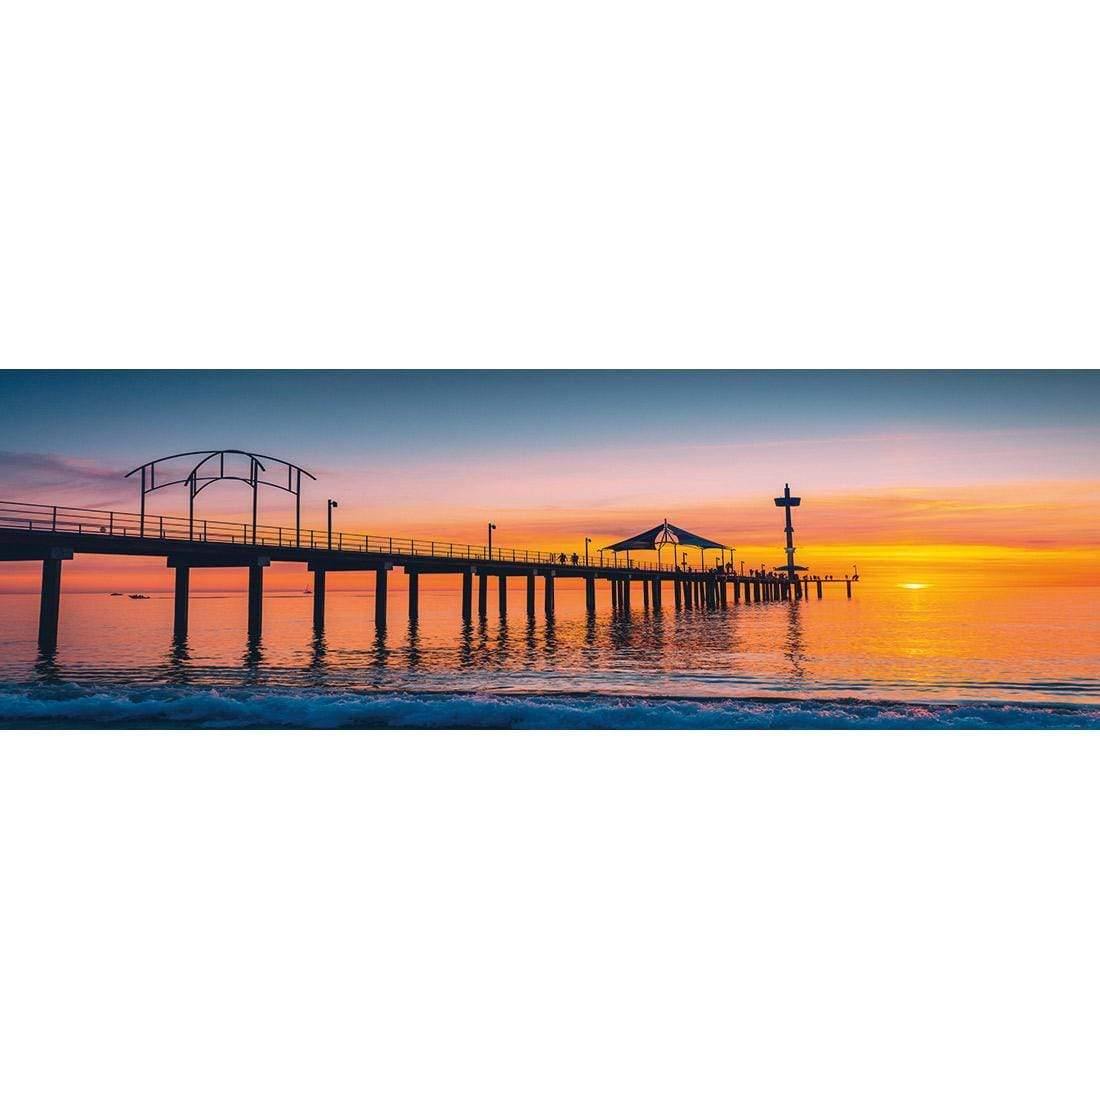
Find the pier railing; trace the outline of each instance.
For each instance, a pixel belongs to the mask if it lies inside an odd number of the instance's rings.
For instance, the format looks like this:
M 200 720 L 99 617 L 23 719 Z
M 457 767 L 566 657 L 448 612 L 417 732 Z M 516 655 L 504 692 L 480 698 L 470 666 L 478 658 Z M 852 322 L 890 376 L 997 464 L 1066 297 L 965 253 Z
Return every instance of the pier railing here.
M 555 552 L 492 546 L 491 558 L 488 546 L 455 541 L 419 539 L 333 531 L 330 538 L 328 531 L 252 523 L 133 513 L 5 501 L 0 501 L 0 528 L 91 536 L 137 538 L 255 547 L 328 550 L 377 555 L 410 556 L 508 564 L 562 565 L 607 568 L 628 568 L 634 571 L 673 571 L 676 563 L 652 563 L 632 561 L 620 556 L 618 562 L 606 554 L 602 561 L 591 553 L 587 563 L 581 552 L 575 564 L 569 552 L 562 563 L 560 551 Z

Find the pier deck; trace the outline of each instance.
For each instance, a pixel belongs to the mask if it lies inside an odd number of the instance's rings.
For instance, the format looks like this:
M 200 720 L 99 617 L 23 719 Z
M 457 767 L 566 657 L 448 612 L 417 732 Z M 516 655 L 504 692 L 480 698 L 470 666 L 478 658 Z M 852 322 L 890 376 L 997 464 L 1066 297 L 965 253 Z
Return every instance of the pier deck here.
M 77 554 L 162 557 L 175 572 L 174 632 L 178 638 L 186 635 L 190 569 L 247 567 L 249 575 L 249 634 L 258 636 L 262 627 L 263 569 L 273 561 L 302 563 L 313 576 L 314 627 L 324 629 L 325 576 L 331 572 L 374 572 L 376 589 L 376 626 L 386 627 L 388 573 L 397 566 L 409 576 L 409 615 L 415 619 L 419 610 L 419 574 L 452 574 L 463 578 L 462 615 L 473 616 L 472 579 L 478 577 L 478 615 L 488 614 L 487 578 L 497 577 L 499 613 L 506 614 L 508 578 L 526 577 L 527 612 L 535 616 L 536 577 L 543 578 L 545 614 L 553 615 L 555 579 L 584 580 L 588 612 L 596 610 L 596 581 L 610 582 L 612 608 L 629 609 L 634 582 L 642 584 L 643 606 L 662 609 L 664 582 L 671 582 L 675 607 L 722 607 L 731 602 L 764 602 L 808 598 L 812 587 L 820 599 L 826 584 L 845 584 L 848 597 L 858 576 L 836 579 L 763 570 L 738 574 L 727 569 L 696 570 L 636 561 L 596 561 L 558 552 L 494 547 L 442 539 L 426 540 L 111 511 L 0 501 L 0 560 L 42 561 L 39 645 L 46 652 L 56 648 L 63 562 Z

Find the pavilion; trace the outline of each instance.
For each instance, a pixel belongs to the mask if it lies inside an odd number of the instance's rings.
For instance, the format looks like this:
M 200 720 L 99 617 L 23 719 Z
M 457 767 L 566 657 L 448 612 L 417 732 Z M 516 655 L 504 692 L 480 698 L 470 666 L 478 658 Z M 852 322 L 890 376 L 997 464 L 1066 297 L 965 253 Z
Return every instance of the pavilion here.
M 661 524 L 651 529 L 601 549 L 615 553 L 637 550 L 656 550 L 658 557 L 658 565 L 661 565 L 661 552 L 665 545 L 698 547 L 700 553 L 700 567 L 705 571 L 704 551 L 710 549 L 734 552 L 734 548 L 713 540 L 692 533 L 669 523 L 667 517 Z M 673 549 L 673 562 L 674 566 L 676 550 Z

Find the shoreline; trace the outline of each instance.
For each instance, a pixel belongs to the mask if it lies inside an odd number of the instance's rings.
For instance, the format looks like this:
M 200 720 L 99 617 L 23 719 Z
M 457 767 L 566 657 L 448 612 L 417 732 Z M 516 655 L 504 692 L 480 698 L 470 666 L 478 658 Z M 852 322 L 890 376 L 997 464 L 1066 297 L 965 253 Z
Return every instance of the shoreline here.
M 1100 729 L 1100 703 L 1036 703 L 1000 700 L 916 701 L 824 698 L 639 696 L 570 692 L 357 691 L 325 689 L 153 686 L 131 687 L 66 682 L 0 686 L 0 729 L 147 729 L 151 728 L 272 729 L 668 729 L 687 730 L 908 729 L 947 730 Z

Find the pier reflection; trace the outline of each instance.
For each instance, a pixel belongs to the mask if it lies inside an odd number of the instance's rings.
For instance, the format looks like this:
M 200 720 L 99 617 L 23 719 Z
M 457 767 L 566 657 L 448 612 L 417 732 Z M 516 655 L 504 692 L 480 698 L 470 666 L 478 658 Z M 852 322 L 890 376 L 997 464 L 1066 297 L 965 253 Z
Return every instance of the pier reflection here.
M 191 656 L 188 644 L 185 639 L 174 638 L 165 658 L 165 678 L 167 682 L 175 686 L 184 686 L 190 682 L 190 671 L 189 664 L 191 660 Z
M 261 668 L 264 658 L 264 644 L 260 637 L 250 635 L 247 642 L 242 661 L 243 666 L 247 673 L 244 681 L 249 684 L 258 684 L 262 682 L 260 678 Z
M 420 634 L 418 622 L 414 620 L 409 623 L 407 634 L 405 650 L 406 658 L 410 672 L 414 671 L 420 667 L 422 659 L 422 654 L 420 646 Z
M 606 587 L 599 588 L 596 612 L 587 610 L 583 585 L 557 584 L 555 615 L 548 620 L 541 605 L 530 619 L 523 599 L 511 600 L 507 615 L 461 620 L 461 590 L 421 588 L 418 620 L 392 617 L 386 632 L 376 630 L 368 598 L 360 592 L 330 592 L 324 632 L 314 633 L 311 598 L 269 598 L 265 611 L 262 639 L 247 640 L 245 594 L 195 597 L 187 641 L 172 641 L 172 597 L 133 601 L 75 593 L 68 599 L 56 653 L 40 654 L 36 647 L 37 596 L 6 596 L 0 618 L 0 666 L 10 682 L 49 686 L 83 682 L 188 687 L 231 686 L 413 691 L 599 691 L 629 694 L 769 694 L 779 689 L 800 695 L 940 697 L 970 698 L 984 685 L 996 682 L 1000 697 L 1045 698 L 1059 702 L 1100 697 L 1095 655 L 1100 651 L 1100 618 L 1094 589 L 1012 591 L 1012 604 L 999 592 L 866 590 L 863 598 L 728 604 L 726 608 L 674 607 L 668 591 L 661 610 L 633 598 L 631 608 L 611 609 Z
M 787 619 L 787 625 L 784 649 L 784 655 L 789 665 L 790 674 L 797 679 L 801 679 L 805 674 L 804 668 L 805 654 L 803 635 L 802 614 L 803 609 L 798 601 L 788 603 L 786 607 Z

